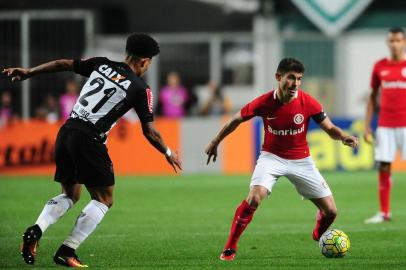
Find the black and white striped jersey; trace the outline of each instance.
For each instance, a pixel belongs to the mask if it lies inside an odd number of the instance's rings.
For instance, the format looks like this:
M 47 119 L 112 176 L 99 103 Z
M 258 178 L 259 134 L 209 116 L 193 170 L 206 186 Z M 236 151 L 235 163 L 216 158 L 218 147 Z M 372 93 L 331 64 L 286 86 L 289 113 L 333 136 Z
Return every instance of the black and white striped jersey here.
M 99 132 L 108 133 L 118 120 L 128 111 L 132 108 L 134 108 L 141 122 L 153 122 L 153 115 L 152 104 L 153 100 L 152 93 L 150 89 L 143 79 L 134 74 L 130 67 L 126 63 L 112 61 L 104 57 L 97 57 L 84 60 L 74 60 L 74 72 L 84 76 L 89 77 L 87 81 L 84 85 L 70 115 L 70 119 L 79 119 L 92 124 Z

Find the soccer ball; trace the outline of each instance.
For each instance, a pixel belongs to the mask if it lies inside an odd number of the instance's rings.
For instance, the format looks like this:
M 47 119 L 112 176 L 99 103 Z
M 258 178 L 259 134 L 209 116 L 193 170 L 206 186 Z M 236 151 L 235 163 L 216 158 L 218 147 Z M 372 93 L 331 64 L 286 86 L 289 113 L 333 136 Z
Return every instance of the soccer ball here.
M 325 257 L 330 258 L 335 258 L 344 257 L 350 248 L 350 242 L 349 238 L 343 231 L 336 229 L 329 229 L 322 235 L 319 241 L 319 245 L 322 253 Z

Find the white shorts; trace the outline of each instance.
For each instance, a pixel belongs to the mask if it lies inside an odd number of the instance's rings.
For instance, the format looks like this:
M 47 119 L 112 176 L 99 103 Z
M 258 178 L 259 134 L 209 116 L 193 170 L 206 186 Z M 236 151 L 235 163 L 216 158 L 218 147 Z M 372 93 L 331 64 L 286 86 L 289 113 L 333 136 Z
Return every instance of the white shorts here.
M 271 193 L 273 187 L 279 177 L 284 176 L 288 178 L 290 182 L 294 185 L 299 194 L 303 196 L 304 199 L 323 198 L 332 195 L 330 188 L 316 167 L 312 158 L 308 157 L 303 159 L 293 160 L 284 159 L 278 156 L 263 150 L 257 161 L 257 163 L 251 179 L 250 187 L 258 185 L 267 188 L 269 193 Z
M 375 160 L 379 162 L 379 161 L 384 162 L 389 162 L 389 163 L 394 161 L 396 157 L 397 149 L 401 152 L 402 159 L 406 160 L 406 128 L 404 127 L 396 128 L 378 127 L 376 131 L 375 148 Z

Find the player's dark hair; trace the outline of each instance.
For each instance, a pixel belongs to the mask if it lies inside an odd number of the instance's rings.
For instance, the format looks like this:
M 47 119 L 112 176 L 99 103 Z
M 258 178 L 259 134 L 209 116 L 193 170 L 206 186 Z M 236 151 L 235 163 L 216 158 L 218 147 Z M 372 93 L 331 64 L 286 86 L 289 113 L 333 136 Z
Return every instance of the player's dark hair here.
M 288 72 L 292 72 L 291 71 L 300 73 L 304 73 L 305 69 L 303 64 L 298 60 L 293 58 L 283 58 L 278 65 L 277 69 L 277 73 L 282 74 L 282 75 Z
M 153 38 L 146 34 L 142 33 L 133 33 L 127 38 L 126 47 L 126 51 L 127 55 L 136 58 L 151 58 L 156 55 L 159 54 L 160 51 L 158 43 Z
M 403 28 L 396 26 L 397 27 L 393 27 L 388 30 L 388 33 L 396 34 L 399 33 L 403 34 L 403 36 L 405 36 L 405 32 Z

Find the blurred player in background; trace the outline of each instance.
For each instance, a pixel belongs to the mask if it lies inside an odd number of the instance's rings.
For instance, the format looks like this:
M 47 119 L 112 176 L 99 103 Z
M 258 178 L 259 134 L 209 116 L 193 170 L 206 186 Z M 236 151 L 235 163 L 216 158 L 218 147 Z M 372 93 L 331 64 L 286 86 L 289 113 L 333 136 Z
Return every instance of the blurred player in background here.
M 143 133 L 150 143 L 159 151 L 164 154 L 168 162 L 176 171 L 176 167 L 181 169 L 181 164 L 176 154 L 166 146 L 157 130 L 153 127 L 152 93 L 148 86 L 141 77 L 147 70 L 154 56 L 159 53 L 159 47 L 156 41 L 146 34 L 133 34 L 128 37 L 126 47 L 126 57 L 124 62 L 115 62 L 103 57 L 91 58 L 87 60 L 71 60 L 65 59 L 49 62 L 33 68 L 8 68 L 3 71 L 15 81 L 20 81 L 39 74 L 66 71 L 71 71 L 90 78 L 83 87 L 69 118 L 61 128 L 57 136 L 55 147 L 55 157 L 56 167 L 55 180 L 61 183 L 63 193 L 48 201 L 34 225 L 28 228 L 23 235 L 23 242 L 21 251 L 24 261 L 28 264 L 34 264 L 37 245 L 42 235 L 49 226 L 59 220 L 80 198 L 82 184 L 84 184 L 91 196 L 91 200 L 83 210 L 76 222 L 72 231 L 54 255 L 55 263 L 70 267 L 87 267 L 78 258 L 75 251 L 84 240 L 93 232 L 113 203 L 114 176 L 113 167 L 105 145 L 107 134 L 119 119 L 130 109 L 134 108 L 141 122 Z
M 60 116 L 63 121 L 66 121 L 70 116 L 70 114 L 77 100 L 79 93 L 79 86 L 77 82 L 75 80 L 71 79 L 66 82 L 65 91 L 65 93 L 60 96 L 59 100 L 60 112 Z
M 390 193 L 392 184 L 391 173 L 391 164 L 395 159 L 397 150 L 401 151 L 402 159 L 406 159 L 406 67 L 405 50 L 406 44 L 405 33 L 402 28 L 396 27 L 389 30 L 387 37 L 387 42 L 390 53 L 390 57 L 379 60 L 374 66 L 372 73 L 370 86 L 372 90 L 368 101 L 365 125 L 366 132 L 364 136 L 366 142 L 372 143 L 372 131 L 371 124 L 374 112 L 378 112 L 378 97 L 380 94 L 379 107 L 379 114 L 378 127 L 376 131 L 375 150 L 375 159 L 378 163 L 379 177 L 379 193 L 380 211 L 372 217 L 365 220 L 365 223 L 380 223 L 391 220 L 390 207 Z
M 181 118 L 186 115 L 185 106 L 188 99 L 188 92 L 186 88 L 181 84 L 181 78 L 178 72 L 172 70 L 167 76 L 167 83 L 160 91 L 159 96 L 159 100 L 161 104 L 162 108 L 162 115 L 166 117 L 175 118 Z
M 341 140 L 343 144 L 354 148 L 358 146 L 358 138 L 351 136 L 345 135 L 342 130 L 333 124 L 327 116 L 318 101 L 299 88 L 303 77 L 304 65 L 296 59 L 286 58 L 279 63 L 275 77 L 278 82 L 278 88 L 267 93 L 255 99 L 243 107 L 222 129 L 207 147 L 206 152 L 208 156 L 207 164 L 213 157 L 213 163 L 216 159 L 218 146 L 223 139 L 232 132 L 242 123 L 256 116 L 260 116 L 263 120 L 265 136 L 261 154 L 258 160 L 251 180 L 250 189 L 247 199 L 243 200 L 236 210 L 228 240 L 220 256 L 220 260 L 233 260 L 237 250 L 237 243 L 241 235 L 252 219 L 255 212 L 262 200 L 269 196 L 274 185 L 280 176 L 286 176 L 304 198 L 311 200 L 319 210 L 316 217 L 316 224 L 312 234 L 313 239 L 318 241 L 320 237 L 334 221 L 337 211 L 334 199 L 328 185 L 317 169 L 310 155 L 306 137 L 309 122 L 311 118 L 316 121 L 325 132 L 334 140 Z
M 218 83 L 214 81 L 210 81 L 207 86 L 209 92 L 209 96 L 207 101 L 204 102 L 200 112 L 201 115 L 222 115 L 231 113 L 232 109 L 232 106 L 231 101 L 223 92 L 223 88 Z
M 12 103 L 12 97 L 10 92 L 9 91 L 5 91 L 1 93 L 0 100 L 0 128 L 7 126 L 12 120 L 13 116 Z

